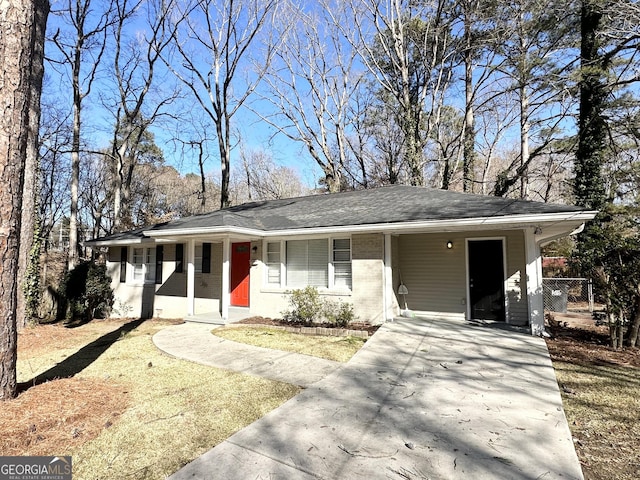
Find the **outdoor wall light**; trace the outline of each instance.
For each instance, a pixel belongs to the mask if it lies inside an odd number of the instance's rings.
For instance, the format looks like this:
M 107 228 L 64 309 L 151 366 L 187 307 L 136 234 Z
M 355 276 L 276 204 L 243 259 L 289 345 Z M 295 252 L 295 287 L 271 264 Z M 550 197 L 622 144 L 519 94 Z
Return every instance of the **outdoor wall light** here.
M 446 245 L 447 249 L 452 249 L 453 247 L 453 243 L 450 239 L 449 241 L 447 241 Z
M 252 248 L 252 252 L 255 253 L 257 253 L 258 247 L 254 245 Z

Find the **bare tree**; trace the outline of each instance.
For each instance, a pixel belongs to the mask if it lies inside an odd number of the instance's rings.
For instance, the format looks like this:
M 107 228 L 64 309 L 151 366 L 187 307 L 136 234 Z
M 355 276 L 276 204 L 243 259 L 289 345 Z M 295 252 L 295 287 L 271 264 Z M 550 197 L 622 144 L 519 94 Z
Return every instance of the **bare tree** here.
M 244 178 L 244 182 L 238 182 L 236 195 L 242 201 L 269 200 L 295 197 L 305 193 L 302 183 L 295 171 L 288 167 L 276 164 L 267 152 L 260 150 L 250 151 L 242 150 L 240 156 L 242 163 L 242 175 L 237 175 L 238 178 Z
M 39 190 L 40 194 L 39 202 L 43 244 L 45 253 L 49 247 L 49 241 L 55 224 L 60 224 L 65 213 L 68 209 L 68 187 L 67 180 L 70 176 L 69 164 L 65 160 L 68 146 L 71 142 L 71 125 L 69 115 L 60 106 L 56 98 L 44 98 L 41 103 L 40 146 L 39 158 L 41 174 Z
M 79 254 L 78 235 L 78 204 L 79 192 L 83 102 L 91 92 L 106 45 L 107 28 L 111 20 L 113 2 L 94 0 L 69 0 L 62 9 L 51 12 L 61 17 L 67 28 L 63 31 L 59 29 L 54 33 L 52 40 L 61 55 L 57 60 L 50 57 L 50 61 L 69 69 L 72 95 L 73 125 L 73 132 L 71 146 L 71 163 L 69 247 L 68 262 L 70 270 L 78 263 Z
M 115 119 L 111 156 L 115 161 L 115 173 L 113 181 L 113 191 L 114 229 L 131 228 L 131 213 L 128 209 L 131 199 L 131 186 L 135 169 L 138 163 L 138 149 L 151 125 L 158 121 L 166 107 L 177 98 L 177 91 L 160 92 L 156 85 L 161 81 L 166 82 L 166 78 L 158 77 L 157 66 L 163 51 L 173 39 L 173 31 L 174 25 L 169 18 L 173 11 L 174 0 L 154 0 L 142 3 L 142 0 L 121 0 L 115 3 L 115 16 L 112 29 L 114 52 L 112 65 L 117 91 L 117 100 L 109 108 L 114 114 Z M 147 24 L 143 34 L 138 33 L 141 27 L 139 18 L 140 14 L 145 15 Z M 132 39 L 129 35 L 129 24 L 137 30 Z
M 232 119 L 256 88 L 269 65 L 276 49 L 277 40 L 273 38 L 262 39 L 261 35 L 270 36 L 269 28 L 277 11 L 278 0 L 195 0 L 180 8 L 174 40 L 175 53 L 179 59 L 174 61 L 171 54 L 163 54 L 163 59 L 168 68 L 177 76 L 192 93 L 196 101 L 213 122 L 216 130 L 221 167 L 221 207 L 229 206 L 230 161 L 232 145 Z M 261 58 L 253 61 L 261 67 L 254 70 L 254 75 L 241 78 L 242 69 L 250 60 L 250 54 L 258 52 Z
M 336 192 L 345 188 L 351 154 L 358 152 L 351 149 L 348 137 L 350 129 L 354 124 L 353 111 L 349 106 L 359 88 L 363 72 L 356 69 L 357 51 L 345 41 L 342 25 L 346 20 L 343 2 L 327 0 L 320 3 L 316 9 L 306 7 L 302 9 L 291 5 L 285 14 L 280 17 L 279 34 L 284 40 L 282 46 L 277 52 L 273 66 L 265 77 L 268 89 L 261 98 L 275 106 L 275 113 L 267 115 L 258 113 L 263 119 L 291 140 L 303 143 L 312 158 L 324 173 L 321 181 L 329 192 Z
M 18 291 L 18 263 L 20 251 L 21 217 L 25 167 L 29 155 L 35 156 L 37 135 L 29 129 L 38 126 L 40 92 L 43 72 L 42 55 L 44 32 L 49 6 L 47 1 L 7 0 L 0 4 L 0 58 L 4 59 L 0 75 L 0 107 L 3 113 L 0 119 L 0 177 L 2 184 L 0 191 L 0 400 L 12 399 L 17 393 L 16 363 L 17 359 L 17 322 L 16 315 Z
M 353 39 L 353 46 L 360 52 L 361 58 L 387 101 L 393 101 L 398 111 L 397 122 L 404 137 L 403 156 L 409 172 L 410 183 L 414 185 L 424 185 L 424 147 L 433 130 L 440 120 L 444 94 L 450 84 L 456 53 L 450 32 L 452 18 L 447 14 L 454 5 L 448 0 L 431 0 L 423 2 L 405 2 L 401 0 L 351 0 L 352 14 L 351 22 L 343 25 L 343 29 L 355 28 L 356 35 L 345 34 L 346 38 Z
M 565 53 L 571 46 L 567 29 L 556 20 L 562 16 L 565 7 L 549 0 L 522 0 L 501 5 L 498 18 L 505 33 L 503 40 L 499 45 L 499 51 L 504 60 L 496 69 L 512 81 L 506 94 L 514 93 L 517 99 L 519 111 L 520 149 L 517 159 L 500 172 L 494 190 L 494 195 L 505 196 L 515 184 L 519 184 L 519 195 L 522 199 L 528 196 L 528 173 L 531 163 L 538 157 L 546 153 L 561 132 L 558 128 L 568 117 L 572 105 L 570 93 L 566 86 L 568 72 L 565 68 L 567 61 Z M 536 142 L 532 149 L 532 138 Z
M 29 322 L 36 321 L 36 310 L 39 302 L 40 254 L 41 242 L 40 227 L 41 223 L 38 206 L 40 189 L 39 142 L 40 103 L 44 73 L 44 37 L 49 7 L 47 3 L 35 8 L 33 23 L 35 43 L 33 41 L 31 68 L 33 69 L 30 88 L 29 115 L 29 122 L 23 190 L 23 200 L 21 218 L 20 251 L 18 270 L 18 275 L 20 290 L 18 297 L 17 310 L 16 314 L 18 328 L 24 327 Z

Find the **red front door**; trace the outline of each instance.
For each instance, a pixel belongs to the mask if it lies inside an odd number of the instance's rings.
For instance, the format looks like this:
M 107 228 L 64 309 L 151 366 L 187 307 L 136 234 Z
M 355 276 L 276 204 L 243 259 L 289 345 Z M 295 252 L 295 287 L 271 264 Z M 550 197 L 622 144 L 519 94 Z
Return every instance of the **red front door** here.
M 231 264 L 231 294 L 230 303 L 234 306 L 241 306 L 245 307 L 249 306 L 249 291 L 250 253 L 251 245 L 248 241 L 244 243 L 232 243 Z

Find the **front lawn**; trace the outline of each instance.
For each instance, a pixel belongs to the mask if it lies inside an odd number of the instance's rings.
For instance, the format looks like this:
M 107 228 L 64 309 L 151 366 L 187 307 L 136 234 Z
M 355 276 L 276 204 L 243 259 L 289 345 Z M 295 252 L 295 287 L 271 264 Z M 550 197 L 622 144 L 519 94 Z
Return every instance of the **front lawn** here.
M 171 322 L 155 320 L 134 323 L 109 320 L 98 321 L 73 329 L 50 325 L 31 328 L 19 335 L 19 380 L 25 390 L 18 398 L 3 405 L 0 411 L 0 450 L 3 455 L 72 455 L 74 479 L 105 478 L 163 478 L 297 394 L 299 387 L 204 366 L 166 356 L 153 345 L 151 336 Z
M 213 334 L 225 339 L 261 347 L 309 355 L 340 362 L 347 362 L 362 346 L 367 340 L 362 338 L 349 336 L 334 336 L 306 335 L 294 333 L 267 327 L 222 327 L 212 330 Z

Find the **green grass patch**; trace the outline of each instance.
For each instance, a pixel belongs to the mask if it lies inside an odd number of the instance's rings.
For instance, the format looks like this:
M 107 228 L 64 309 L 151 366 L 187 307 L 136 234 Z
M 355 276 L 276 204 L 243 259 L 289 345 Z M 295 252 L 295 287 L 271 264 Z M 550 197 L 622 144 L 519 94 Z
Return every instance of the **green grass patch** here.
M 334 336 L 304 335 L 266 327 L 223 327 L 212 330 L 213 335 L 233 341 L 271 349 L 303 354 L 340 362 L 347 362 L 365 343 L 366 339 L 350 336 L 342 337 Z

